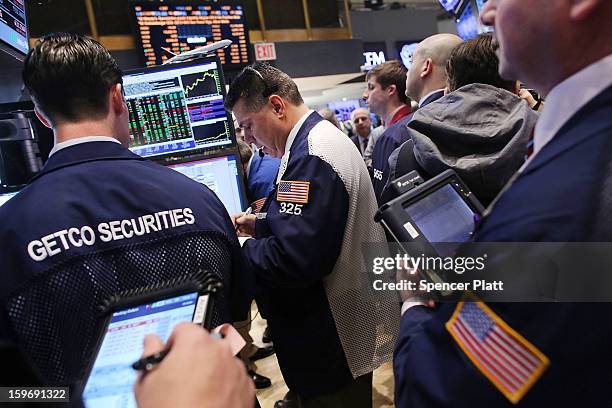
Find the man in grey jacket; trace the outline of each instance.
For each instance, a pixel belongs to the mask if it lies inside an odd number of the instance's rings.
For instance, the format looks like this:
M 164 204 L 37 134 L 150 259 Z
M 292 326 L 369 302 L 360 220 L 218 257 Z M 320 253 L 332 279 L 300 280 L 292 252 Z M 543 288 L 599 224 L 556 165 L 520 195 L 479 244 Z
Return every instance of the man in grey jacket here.
M 495 54 L 491 34 L 484 34 L 456 46 L 447 65 L 449 93 L 444 97 L 418 110 L 408 127 L 412 138 L 399 148 L 397 154 L 392 155 L 390 182 L 414 169 L 424 178 L 428 179 L 450 168 L 456 171 L 485 206 L 489 204 L 516 170 L 522 165 L 526 152 L 526 146 L 538 116 L 518 94 L 517 81 L 504 81 L 498 74 L 498 59 Z

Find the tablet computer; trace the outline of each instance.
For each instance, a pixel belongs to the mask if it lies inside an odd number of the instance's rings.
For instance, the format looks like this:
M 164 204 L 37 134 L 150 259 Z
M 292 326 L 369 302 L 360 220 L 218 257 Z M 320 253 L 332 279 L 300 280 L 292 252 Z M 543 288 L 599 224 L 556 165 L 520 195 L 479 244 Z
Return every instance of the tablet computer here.
M 467 186 L 453 170 L 447 170 L 427 181 L 416 186 L 395 199 L 381 206 L 374 219 L 384 226 L 398 243 L 422 243 L 424 247 L 429 246 L 437 255 L 444 256 L 450 255 L 455 244 L 466 242 L 471 238 L 476 223 L 485 209 Z
M 210 297 L 208 293 L 204 293 L 193 286 L 186 285 L 181 288 L 152 292 L 148 294 L 133 294 L 111 302 L 107 308 L 104 327 L 94 358 L 88 369 L 88 375 L 83 386 L 82 398 L 85 408 L 137 408 L 133 392 L 133 386 L 138 374 L 132 367 L 133 363 L 142 357 L 144 337 L 149 334 L 155 334 L 166 342 L 176 324 L 183 322 L 191 322 L 203 325 L 209 314 Z

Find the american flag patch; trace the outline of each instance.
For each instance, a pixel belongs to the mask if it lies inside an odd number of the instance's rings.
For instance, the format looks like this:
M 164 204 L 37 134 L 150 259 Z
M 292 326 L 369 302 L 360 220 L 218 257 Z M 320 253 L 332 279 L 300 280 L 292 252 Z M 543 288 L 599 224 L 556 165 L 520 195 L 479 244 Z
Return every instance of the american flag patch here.
M 517 403 L 536 382 L 549 364 L 549 359 L 527 340 L 509 326 L 487 306 L 482 301 L 472 302 L 459 302 L 451 318 L 446 324 L 447 329 L 460 347 L 478 369 L 513 403 Z
M 309 193 L 309 187 L 310 183 L 302 181 L 285 181 L 281 180 L 278 186 L 276 199 L 279 201 L 299 203 L 308 203 Z
M 259 213 L 263 207 L 266 201 L 266 197 L 264 197 L 260 199 L 255 201 L 251 204 L 252 210 L 253 208 L 253 213 Z

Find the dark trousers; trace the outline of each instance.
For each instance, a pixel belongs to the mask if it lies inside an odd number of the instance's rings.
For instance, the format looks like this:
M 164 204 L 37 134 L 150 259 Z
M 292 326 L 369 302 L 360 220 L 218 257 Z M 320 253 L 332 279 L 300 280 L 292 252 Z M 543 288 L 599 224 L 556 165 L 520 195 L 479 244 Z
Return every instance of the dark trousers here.
M 372 408 L 372 383 L 373 375 L 371 373 L 358 377 L 341 389 L 331 394 L 307 398 L 304 398 L 298 395 L 298 408 Z

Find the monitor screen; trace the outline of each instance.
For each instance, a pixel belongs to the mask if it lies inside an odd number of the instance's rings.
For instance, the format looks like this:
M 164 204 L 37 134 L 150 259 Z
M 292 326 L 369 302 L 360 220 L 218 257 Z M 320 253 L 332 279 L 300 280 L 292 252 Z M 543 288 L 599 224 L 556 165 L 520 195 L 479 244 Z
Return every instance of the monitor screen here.
M 239 164 L 235 155 L 229 155 L 177 164 L 167 166 L 210 188 L 219 198 L 225 206 L 229 214 L 235 214 L 241 212 L 245 206 L 245 201 L 241 186 L 238 169 Z
M 229 114 L 223 107 L 225 90 L 219 66 L 215 59 L 207 59 L 205 62 L 166 66 L 128 74 L 123 77 L 125 96 L 129 113 L 130 149 L 140 156 L 147 157 L 198 149 L 211 149 L 219 146 L 232 144 L 234 139 L 231 131 Z
M 354 110 L 360 108 L 359 101 L 355 99 L 350 99 L 352 100 L 339 101 L 328 103 L 328 107 L 335 113 L 338 120 L 343 122 L 351 119 L 351 115 Z
M 400 41 L 396 42 L 396 47 L 398 54 L 399 58 L 402 62 L 405 67 L 409 70 L 412 64 L 412 57 L 414 52 L 418 45 L 422 41 L 418 40 L 412 40 L 410 41 Z
M 448 11 L 451 12 L 455 10 L 459 4 L 461 0 L 439 0 L 443 8 Z
M 137 33 L 141 48 L 148 66 L 159 65 L 171 57 L 192 49 L 225 39 L 232 40 L 232 45 L 217 52 L 225 69 L 239 69 L 249 63 L 248 32 L 243 6 L 239 4 L 193 2 L 188 1 L 156 2 L 138 1 L 130 4 L 135 17 Z
M 469 2 L 463 11 L 458 18 L 456 25 L 458 34 L 462 39 L 466 40 L 474 37 L 479 34 L 479 25 L 477 16 L 474 12 L 471 4 Z
M 181 322 L 191 322 L 195 311 L 198 298 L 198 293 L 191 293 L 125 309 L 113 313 L 92 368 L 83 393 L 83 400 L 86 408 L 136 408 L 136 402 L 133 395 L 133 386 L 138 373 L 130 366 L 140 358 L 143 351 L 143 339 L 148 334 L 154 333 L 165 342 L 176 325 Z
M 28 43 L 26 23 L 25 0 L 0 0 L 0 40 L 15 49 L 24 54 L 28 53 Z
M 4 205 L 7 202 L 13 197 L 19 193 L 17 192 L 11 192 L 9 193 L 4 193 L 0 194 L 0 206 Z
M 457 191 L 449 184 L 445 184 L 440 188 L 427 195 L 418 201 L 405 207 L 404 210 L 411 218 L 426 239 L 431 243 L 459 243 L 466 242 L 470 238 L 475 226 L 475 213 L 461 197 Z

